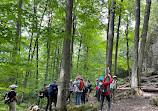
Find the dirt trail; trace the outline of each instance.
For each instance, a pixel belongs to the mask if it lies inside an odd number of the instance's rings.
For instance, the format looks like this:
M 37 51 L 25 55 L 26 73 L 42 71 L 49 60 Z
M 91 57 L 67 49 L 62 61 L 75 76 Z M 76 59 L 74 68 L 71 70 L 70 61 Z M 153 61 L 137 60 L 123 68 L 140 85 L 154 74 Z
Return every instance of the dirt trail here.
M 111 111 L 158 111 L 158 106 L 151 105 L 149 102 L 151 97 L 158 96 L 158 92 L 157 94 L 153 93 L 143 93 L 146 95 L 142 96 L 136 96 L 138 97 L 123 95 L 125 96 L 121 95 L 123 96 L 117 96 L 116 94 L 116 98 L 115 98 L 113 102 L 112 100 L 111 107 Z M 97 102 L 97 101 L 96 97 L 91 96 L 89 99 L 89 102 L 87 103 L 91 103 L 93 104 Z M 107 107 L 107 101 L 104 102 L 104 107 L 103 111 L 106 111 Z M 99 111 L 99 107 L 98 110 Z

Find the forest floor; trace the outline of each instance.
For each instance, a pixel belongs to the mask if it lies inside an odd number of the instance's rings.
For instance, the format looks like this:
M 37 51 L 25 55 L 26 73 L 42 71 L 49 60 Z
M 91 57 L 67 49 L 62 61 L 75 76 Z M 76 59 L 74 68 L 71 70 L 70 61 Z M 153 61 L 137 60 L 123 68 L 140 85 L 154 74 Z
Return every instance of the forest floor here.
M 143 92 L 142 96 L 134 96 L 130 94 L 130 91 L 118 91 L 114 100 L 112 101 L 111 102 L 111 111 L 158 111 L 158 106 L 156 106 L 152 105 L 150 100 L 152 99 L 150 98 L 153 98 L 157 96 L 158 98 L 158 93 Z M 98 104 L 97 111 L 99 111 L 100 107 L 100 102 L 99 104 L 96 97 L 94 97 L 94 93 L 91 93 L 89 97 L 88 102 L 86 102 L 85 107 L 88 105 L 92 104 L 94 105 Z M 103 111 L 107 111 L 107 104 L 106 97 L 104 103 L 103 107 Z M 71 100 L 70 105 L 74 105 L 74 98 L 71 98 Z M 42 107 L 41 111 L 45 111 Z M 88 111 L 90 111 L 89 109 Z
M 128 95 L 128 92 L 126 91 L 122 92 L 117 93 L 116 97 L 115 98 L 111 103 L 111 111 L 158 111 L 158 106 L 151 105 L 150 103 L 150 99 L 156 96 L 158 96 L 158 93 L 151 93 L 143 92 L 143 96 L 136 96 Z M 97 102 L 97 98 L 92 96 L 89 99 L 88 103 L 93 104 Z M 107 107 L 107 101 L 104 102 L 104 107 L 103 111 L 106 111 Z M 99 111 L 99 107 L 98 110 Z

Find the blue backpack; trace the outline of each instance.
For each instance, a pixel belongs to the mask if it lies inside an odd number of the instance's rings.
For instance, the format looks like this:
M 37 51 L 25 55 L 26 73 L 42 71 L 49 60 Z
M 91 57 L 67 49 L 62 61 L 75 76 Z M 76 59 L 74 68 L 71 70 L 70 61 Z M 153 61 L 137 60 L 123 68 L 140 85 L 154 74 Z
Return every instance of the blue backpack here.
M 50 86 L 48 93 L 49 94 L 57 94 L 57 85 L 55 83 L 51 83 Z

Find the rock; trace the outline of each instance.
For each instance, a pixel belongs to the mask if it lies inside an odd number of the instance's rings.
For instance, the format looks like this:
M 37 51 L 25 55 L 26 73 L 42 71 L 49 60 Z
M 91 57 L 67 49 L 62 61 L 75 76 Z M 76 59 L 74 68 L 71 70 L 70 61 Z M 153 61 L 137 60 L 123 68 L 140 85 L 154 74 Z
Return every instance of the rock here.
M 158 53 L 158 27 L 157 27 L 149 34 L 148 35 L 146 45 L 145 50 L 146 48 L 145 53 L 145 55 L 143 65 L 143 72 L 145 72 L 146 77 L 150 77 L 152 75 L 158 75 L 158 55 L 157 57 Z
M 141 77 L 141 83 L 143 83 L 147 82 L 148 78 L 146 77 Z
M 151 82 L 157 82 L 157 80 L 156 79 L 152 79 Z

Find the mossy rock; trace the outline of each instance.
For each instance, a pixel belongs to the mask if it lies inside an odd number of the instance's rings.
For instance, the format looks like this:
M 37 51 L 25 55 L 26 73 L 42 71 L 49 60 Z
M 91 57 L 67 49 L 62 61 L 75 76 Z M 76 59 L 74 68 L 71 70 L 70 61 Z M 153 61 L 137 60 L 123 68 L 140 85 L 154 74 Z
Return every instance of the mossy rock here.
M 150 99 L 150 104 L 157 106 L 158 106 L 158 95 L 157 97 Z

